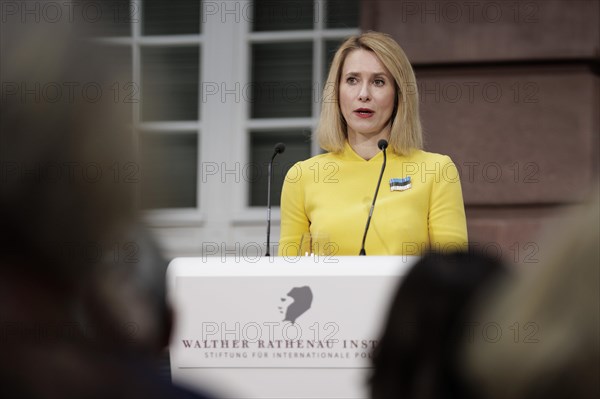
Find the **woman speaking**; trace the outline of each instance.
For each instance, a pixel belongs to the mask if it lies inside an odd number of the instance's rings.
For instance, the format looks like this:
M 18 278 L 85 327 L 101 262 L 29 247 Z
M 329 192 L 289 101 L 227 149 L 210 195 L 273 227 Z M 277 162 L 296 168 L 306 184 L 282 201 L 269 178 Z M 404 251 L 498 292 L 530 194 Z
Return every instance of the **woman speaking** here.
M 297 163 L 287 173 L 281 195 L 281 233 L 278 252 L 280 256 L 295 256 L 302 253 L 299 249 L 308 232 L 313 237 L 321 237 L 319 245 L 330 255 L 357 255 L 362 251 L 369 255 L 418 255 L 429 249 L 444 251 L 467 249 L 467 229 L 459 175 L 456 167 L 448 156 L 423 151 L 422 129 L 419 118 L 417 85 L 412 67 L 400 46 L 387 34 L 369 32 L 346 40 L 335 54 L 323 93 L 322 108 L 317 133 L 319 145 L 328 152 Z M 380 186 L 376 186 L 385 161 L 385 166 Z M 364 236 L 369 218 L 368 235 Z

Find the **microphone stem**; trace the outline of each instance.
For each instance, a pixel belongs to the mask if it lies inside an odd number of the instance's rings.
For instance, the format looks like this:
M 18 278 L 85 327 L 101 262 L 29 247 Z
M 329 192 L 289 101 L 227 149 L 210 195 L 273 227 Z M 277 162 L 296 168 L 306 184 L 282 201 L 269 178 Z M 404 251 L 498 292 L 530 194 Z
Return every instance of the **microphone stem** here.
M 363 256 L 366 255 L 365 246 L 367 234 L 374 209 L 375 204 L 376 200 L 379 190 L 382 179 L 383 174 L 386 166 L 387 157 L 386 156 L 386 150 L 387 149 L 383 148 L 383 153 L 384 159 L 382 167 L 380 173 L 374 196 L 368 217 L 360 251 L 359 256 Z
M 272 167 L 273 161 L 278 152 L 275 152 L 272 157 L 268 165 L 268 180 L 267 187 L 268 185 L 267 192 L 267 234 L 266 251 L 265 256 L 270 256 L 270 239 L 271 217 L 271 191 L 272 171 Z

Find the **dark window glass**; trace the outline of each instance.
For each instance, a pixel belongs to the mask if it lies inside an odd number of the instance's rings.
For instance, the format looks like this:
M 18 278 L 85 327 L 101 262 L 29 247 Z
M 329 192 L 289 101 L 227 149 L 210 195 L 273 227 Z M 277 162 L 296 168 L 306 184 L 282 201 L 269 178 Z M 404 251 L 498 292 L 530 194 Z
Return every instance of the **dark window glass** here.
M 312 87 L 312 42 L 293 42 L 291 43 L 256 44 L 252 45 L 252 72 L 251 95 L 252 109 L 251 114 L 252 118 L 311 117 Z
M 273 179 L 271 187 L 271 206 L 279 206 L 282 186 L 287 171 L 298 161 L 308 159 L 311 153 L 310 130 L 298 130 L 278 132 L 266 131 L 255 131 L 251 133 L 250 148 L 250 164 L 245 168 L 244 175 L 248 182 L 250 193 L 250 206 L 267 206 L 268 164 L 273 154 L 273 150 L 276 143 L 283 142 L 286 146 L 285 152 L 276 156 L 273 167 Z
M 324 61 L 323 81 L 325 82 L 327 78 L 329 71 L 332 62 L 336 52 L 342 43 L 343 43 L 344 39 L 340 39 L 338 40 L 329 40 L 325 41 L 324 52 L 325 52 L 324 57 L 325 63 Z
M 299 30 L 313 29 L 314 0 L 255 0 L 253 6 L 252 19 L 253 17 L 253 31 Z
M 140 145 L 142 162 L 142 188 L 140 196 L 140 201 L 142 209 L 167 208 L 193 208 L 197 207 L 198 134 L 194 133 L 181 133 L 141 133 Z
M 143 0 L 143 24 L 142 31 L 144 35 L 165 35 L 188 34 L 196 34 L 200 33 L 201 9 L 201 1 L 187 0 L 172 0 L 168 1 L 160 0 Z
M 326 13 L 327 17 L 326 26 L 328 28 L 356 28 L 359 24 L 359 10 L 360 2 L 357 0 L 327 0 Z
M 142 104 L 141 117 L 145 121 L 199 120 L 198 103 L 199 73 L 199 47 L 148 47 L 142 49 L 142 65 L 141 84 Z
M 81 20 L 86 24 L 89 29 L 88 33 L 94 36 L 109 37 L 121 36 L 126 37 L 131 36 L 131 24 L 139 22 L 140 15 L 136 5 L 127 0 L 104 1 L 85 2 L 77 1 L 73 2 L 71 7 L 62 7 L 63 18 L 71 18 L 75 21 Z M 53 19 L 55 15 L 54 11 L 56 7 L 48 7 L 48 18 Z M 70 2 L 53 2 L 56 4 L 66 4 Z

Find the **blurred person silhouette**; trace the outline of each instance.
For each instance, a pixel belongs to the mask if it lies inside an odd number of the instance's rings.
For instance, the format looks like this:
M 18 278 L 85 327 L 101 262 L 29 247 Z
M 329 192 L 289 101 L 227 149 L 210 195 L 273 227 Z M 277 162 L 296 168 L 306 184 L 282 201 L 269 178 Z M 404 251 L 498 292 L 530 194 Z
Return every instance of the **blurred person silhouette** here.
M 492 342 L 481 339 L 465 343 L 464 368 L 473 385 L 477 387 L 482 397 L 493 399 L 498 398 L 530 399 L 563 398 L 579 399 L 600 397 L 600 199 L 597 186 L 595 198 L 585 205 L 585 209 L 567 213 L 567 221 L 563 219 L 550 223 L 539 241 L 539 264 L 522 265 L 518 278 L 503 284 L 499 291 L 487 297 L 473 314 L 482 324 L 490 320 L 512 330 Z
M 163 397 L 200 398 L 205 397 L 174 386 L 158 376 L 153 359 L 167 344 L 170 331 L 170 314 L 165 301 L 165 262 L 147 230 L 139 224 L 135 210 L 135 185 L 115 174 L 115 169 L 136 161 L 134 139 L 131 132 L 130 111 L 113 98 L 111 87 L 119 78 L 120 65 L 112 59 L 110 49 L 88 39 L 101 30 L 102 23 L 88 29 L 86 20 L 25 20 L 18 15 L 4 15 L 0 30 L 0 70 L 2 86 L 0 109 L 0 354 L 0 397 L 54 398 L 59 397 Z M 66 7 L 66 2 L 54 4 Z
M 473 300 L 481 291 L 493 286 L 497 280 L 507 276 L 507 268 L 497 259 L 471 250 L 467 252 L 437 253 L 431 252 L 423 256 L 409 271 L 400 284 L 392 302 L 381 338 L 373 353 L 373 371 L 369 381 L 372 399 L 409 398 L 456 398 L 467 399 L 471 397 L 471 392 L 458 370 L 458 351 L 464 335 L 468 333 L 468 321 L 466 316 Z

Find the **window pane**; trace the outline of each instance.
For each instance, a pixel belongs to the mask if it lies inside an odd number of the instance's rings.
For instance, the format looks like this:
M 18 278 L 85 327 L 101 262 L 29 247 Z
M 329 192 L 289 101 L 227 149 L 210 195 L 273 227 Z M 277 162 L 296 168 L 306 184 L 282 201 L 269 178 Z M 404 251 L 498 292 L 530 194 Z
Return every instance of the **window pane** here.
M 314 0 L 255 0 L 253 10 L 253 31 L 298 30 L 313 29 Z
M 286 146 L 285 152 L 275 158 L 273 166 L 273 179 L 271 189 L 271 206 L 279 206 L 282 186 L 287 171 L 298 161 L 308 159 L 310 155 L 310 129 L 279 132 L 273 132 L 255 131 L 251 133 L 250 163 L 246 169 L 245 175 L 248 181 L 250 192 L 250 206 L 267 206 L 268 164 L 273 154 L 274 145 L 279 142 L 283 142 Z
M 325 82 L 327 78 L 329 71 L 330 67 L 336 52 L 345 39 L 339 39 L 337 40 L 329 40 L 325 41 L 324 51 L 325 51 L 324 57 L 325 63 L 324 61 L 323 81 Z
M 142 49 L 142 119 L 146 121 L 175 120 L 198 120 L 199 56 L 199 47 L 174 47 L 170 48 L 152 47 Z
M 142 188 L 140 197 L 141 207 L 145 209 L 158 208 L 176 208 L 197 207 L 197 183 L 198 135 L 194 133 L 140 133 L 140 144 L 142 163 Z
M 185 34 L 196 34 L 200 33 L 201 10 L 200 1 L 182 0 L 172 0 L 168 1 L 160 0 L 143 0 L 143 12 L 144 20 L 142 30 L 144 35 L 162 35 Z
M 312 85 L 312 42 L 307 42 L 295 43 L 253 44 L 252 49 L 252 76 L 251 93 L 252 109 L 251 114 L 252 118 L 306 117 L 311 116 Z
M 81 18 L 91 30 L 90 33 L 96 36 L 110 37 L 119 36 L 126 37 L 131 35 L 131 25 L 132 21 L 139 21 L 139 13 L 135 5 L 126 0 L 116 0 L 103 2 L 98 1 L 85 3 L 79 2 L 73 2 L 72 6 L 67 8 L 63 8 L 64 18 L 67 14 L 71 17 L 78 20 Z M 69 2 L 60 2 L 61 5 L 65 5 Z
M 359 24 L 359 7 L 360 3 L 359 0 L 327 0 L 326 12 L 327 18 L 326 28 L 356 28 Z

